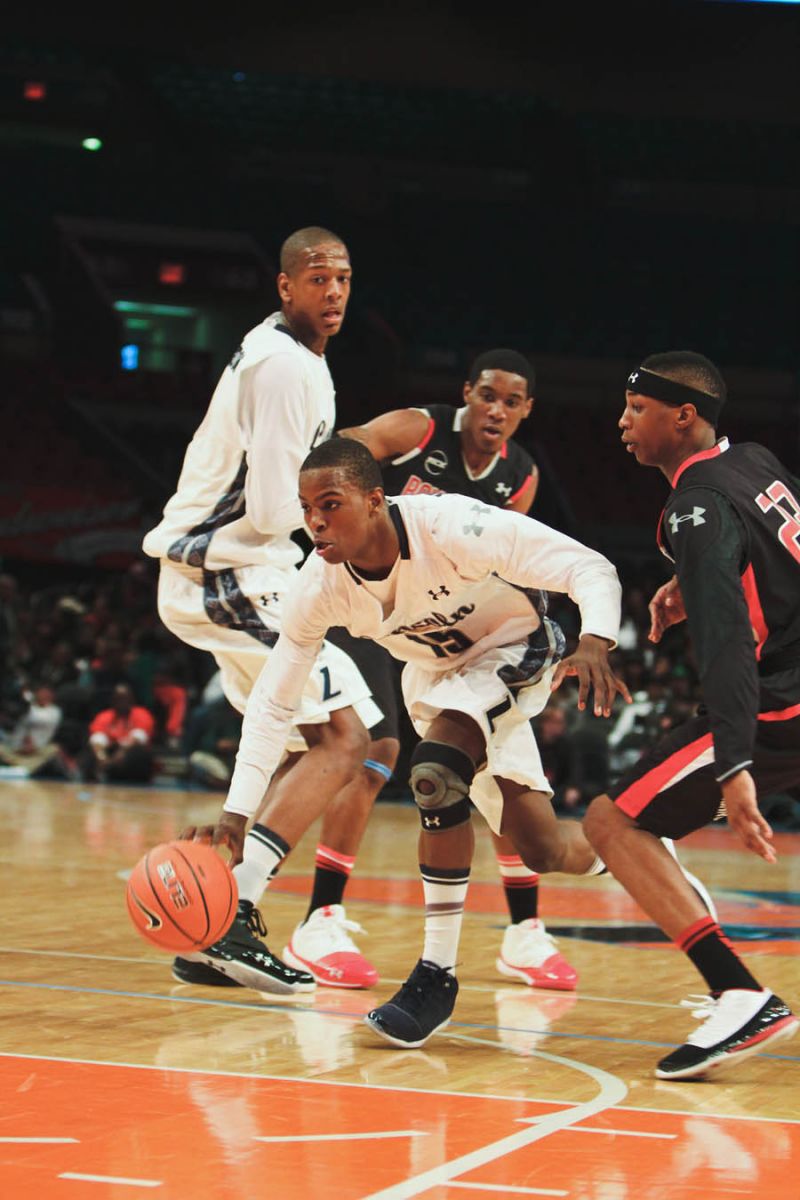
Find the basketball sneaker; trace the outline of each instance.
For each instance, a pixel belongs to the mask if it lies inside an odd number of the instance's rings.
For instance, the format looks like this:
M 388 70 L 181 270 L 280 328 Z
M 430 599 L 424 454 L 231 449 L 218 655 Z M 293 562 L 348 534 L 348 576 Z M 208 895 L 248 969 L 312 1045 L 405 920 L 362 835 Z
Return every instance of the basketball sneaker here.
M 408 979 L 391 999 L 366 1015 L 363 1020 L 377 1034 L 394 1045 L 410 1049 L 420 1047 L 434 1034 L 446 1026 L 452 1014 L 458 990 L 458 981 L 448 970 L 425 960 L 419 960 Z
M 249 901 L 240 901 L 236 917 L 225 935 L 207 949 L 182 956 L 173 963 L 173 975 L 182 982 L 209 984 L 209 970 L 220 975 L 225 981 L 221 986 L 240 985 L 276 995 L 289 995 L 314 991 L 316 986 L 314 979 L 311 975 L 288 966 L 275 956 L 259 938 L 266 936 L 267 931 L 259 910 Z M 199 966 L 203 972 L 194 970 Z
M 500 955 L 496 960 L 496 967 L 499 973 L 510 978 L 515 978 L 532 987 L 555 990 L 570 991 L 576 989 L 578 976 L 575 970 L 558 951 L 556 941 L 547 931 L 542 921 L 537 918 L 530 918 L 507 927 L 504 934 Z
M 340 904 L 322 906 L 313 911 L 307 919 L 296 927 L 288 946 L 283 949 L 284 961 L 300 970 L 310 973 L 319 984 L 332 987 L 349 988 L 368 988 L 378 983 L 378 974 L 374 966 L 362 955 L 349 935 L 364 932 L 359 924 L 346 918 L 344 907 Z
M 657 1065 L 655 1073 L 659 1079 L 678 1080 L 692 1078 L 760 1051 L 769 1043 L 793 1036 L 800 1024 L 786 1004 L 769 990 L 728 989 L 717 995 L 695 996 L 681 1002 L 683 1006 L 693 1009 L 692 1015 L 703 1022 L 682 1046 L 665 1057 Z
M 697 895 L 714 921 L 718 922 L 718 913 L 712 897 L 702 882 L 685 868 L 679 858 L 673 841 L 663 836 L 660 840 L 670 854 L 675 860 L 685 878 Z

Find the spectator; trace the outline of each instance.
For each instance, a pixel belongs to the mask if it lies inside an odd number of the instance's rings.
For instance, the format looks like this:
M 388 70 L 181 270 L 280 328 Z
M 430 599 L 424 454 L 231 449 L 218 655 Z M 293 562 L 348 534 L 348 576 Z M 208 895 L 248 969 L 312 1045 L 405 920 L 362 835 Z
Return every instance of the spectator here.
M 111 707 L 98 713 L 90 725 L 88 745 L 81 758 L 84 779 L 90 780 L 147 783 L 152 778 L 154 763 L 151 744 L 155 723 L 153 716 L 147 709 L 134 705 L 133 691 L 128 684 L 120 683 L 114 687 Z
M 23 768 L 29 777 L 41 777 L 48 774 L 58 778 L 75 777 L 74 764 L 68 761 L 56 740 L 56 735 L 62 720 L 62 711 L 56 703 L 52 687 L 40 684 L 34 691 L 27 711 L 19 720 L 5 743 L 0 744 L 0 762 L 6 765 Z

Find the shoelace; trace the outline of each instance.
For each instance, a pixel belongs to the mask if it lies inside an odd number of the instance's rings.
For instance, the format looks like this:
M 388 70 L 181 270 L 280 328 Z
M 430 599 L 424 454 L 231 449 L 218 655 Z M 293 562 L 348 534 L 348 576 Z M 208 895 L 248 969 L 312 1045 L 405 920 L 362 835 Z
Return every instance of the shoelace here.
M 246 923 L 247 927 L 252 934 L 263 938 L 267 936 L 267 929 L 261 913 L 257 907 L 253 906 L 246 919 Z
M 705 995 L 692 995 L 681 1001 L 681 1007 L 691 1009 L 693 1017 L 703 1022 L 702 1028 L 704 1037 L 711 1037 L 715 1031 L 714 1027 L 716 1020 L 723 1026 L 728 1020 L 728 1016 L 720 1007 L 718 998 L 707 994 Z M 699 1030 L 693 1035 L 696 1036 Z
M 522 966 L 537 966 L 557 952 L 556 940 L 545 930 L 540 927 L 532 929 L 525 930 L 525 938 L 518 950 L 521 951 L 519 959 L 514 959 Z
M 411 1015 L 415 1015 L 421 1011 L 429 999 L 429 993 L 421 983 L 425 976 L 420 969 L 416 969 L 402 987 L 397 997 L 396 1003 Z M 439 977 L 439 972 L 430 971 L 431 982 L 437 981 Z
M 356 933 L 361 935 L 368 936 L 359 923 L 339 914 L 330 916 L 320 923 L 318 928 L 326 932 L 329 940 L 337 949 L 344 949 L 358 953 L 357 948 L 348 933 Z

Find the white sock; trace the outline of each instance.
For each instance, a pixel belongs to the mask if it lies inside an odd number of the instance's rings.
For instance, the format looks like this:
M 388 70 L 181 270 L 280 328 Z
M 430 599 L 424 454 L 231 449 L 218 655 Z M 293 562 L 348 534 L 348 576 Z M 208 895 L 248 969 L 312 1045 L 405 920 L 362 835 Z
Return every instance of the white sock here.
M 447 969 L 454 974 L 470 871 L 469 867 L 457 870 L 431 867 L 420 864 L 425 900 L 425 929 L 422 959 Z
M 257 824 L 251 828 L 245 839 L 243 861 L 232 871 L 237 883 L 240 900 L 250 901 L 257 905 L 271 880 L 290 851 L 288 844 L 278 835 L 265 826 Z

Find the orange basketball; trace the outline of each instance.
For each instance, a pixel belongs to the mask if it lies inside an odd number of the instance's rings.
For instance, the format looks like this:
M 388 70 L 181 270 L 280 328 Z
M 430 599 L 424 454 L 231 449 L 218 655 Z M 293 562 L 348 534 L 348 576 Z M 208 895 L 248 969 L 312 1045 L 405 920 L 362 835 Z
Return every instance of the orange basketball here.
M 225 934 L 237 910 L 238 891 L 235 879 L 228 865 L 210 845 L 189 841 L 174 841 L 158 845 L 149 851 L 134 867 L 127 885 L 127 907 L 134 926 L 145 939 L 164 950 L 189 952 L 205 949 Z

